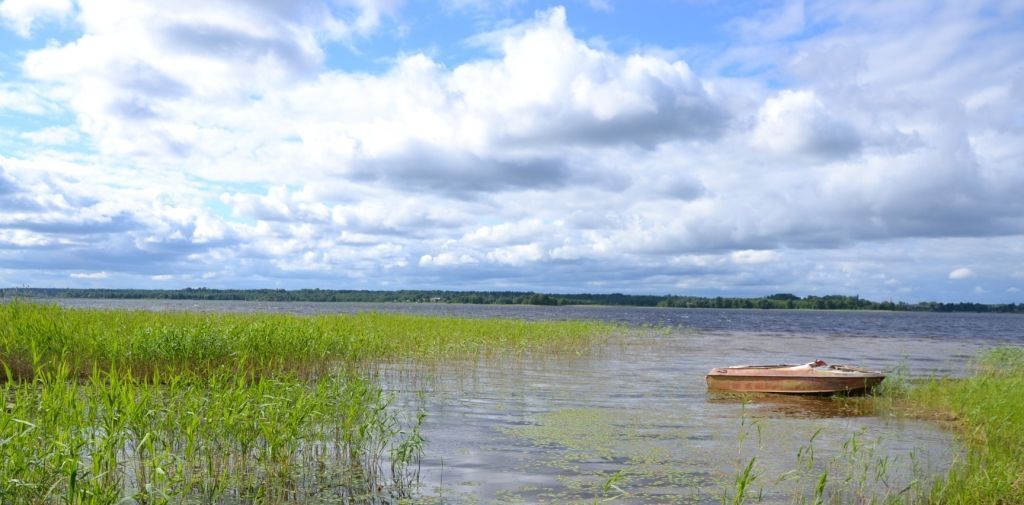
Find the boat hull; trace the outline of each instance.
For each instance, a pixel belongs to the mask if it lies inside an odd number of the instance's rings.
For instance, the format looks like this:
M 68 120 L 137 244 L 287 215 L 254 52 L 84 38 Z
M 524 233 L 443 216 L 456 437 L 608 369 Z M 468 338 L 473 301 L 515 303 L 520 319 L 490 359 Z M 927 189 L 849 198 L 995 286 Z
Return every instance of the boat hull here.
M 709 390 L 744 393 L 832 394 L 836 393 L 857 394 L 869 391 L 883 381 L 885 377 L 883 373 L 851 365 L 828 365 L 822 359 L 802 365 L 756 365 L 736 366 L 712 369 L 706 376 Z
M 848 377 L 777 375 L 779 376 L 730 374 L 708 374 L 706 378 L 708 389 L 712 391 L 744 393 L 824 394 L 834 394 L 838 393 L 855 394 L 868 392 L 884 380 L 884 376 L 877 375 Z

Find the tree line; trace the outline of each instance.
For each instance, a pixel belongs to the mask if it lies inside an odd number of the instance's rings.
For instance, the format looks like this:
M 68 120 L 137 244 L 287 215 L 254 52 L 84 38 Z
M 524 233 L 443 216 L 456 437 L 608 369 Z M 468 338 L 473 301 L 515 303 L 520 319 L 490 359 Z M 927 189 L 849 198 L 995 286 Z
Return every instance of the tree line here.
M 202 300 L 340 302 L 502 304 L 553 305 L 600 305 L 691 308 L 841 310 L 884 310 L 891 311 L 1024 313 L 1024 304 L 997 304 L 924 302 L 914 303 L 866 300 L 858 296 L 836 295 L 800 297 L 789 293 L 781 293 L 760 297 L 716 297 L 607 294 L 548 294 L 532 292 L 498 291 L 399 290 L 391 291 L 308 289 L 289 290 L 279 289 L 230 289 L 188 288 L 175 290 L 121 289 L 30 288 L 0 288 L 0 298 L 24 297 L 33 298 L 165 299 Z

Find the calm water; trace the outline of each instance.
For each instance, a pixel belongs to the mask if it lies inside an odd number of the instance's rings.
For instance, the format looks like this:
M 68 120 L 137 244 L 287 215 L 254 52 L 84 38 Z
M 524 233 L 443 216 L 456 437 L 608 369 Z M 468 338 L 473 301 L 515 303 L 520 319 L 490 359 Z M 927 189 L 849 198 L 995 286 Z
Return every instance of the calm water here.
M 542 503 L 591 502 L 603 493 L 600 485 L 616 472 L 623 472 L 617 484 L 626 493 L 614 503 L 718 503 L 740 468 L 756 456 L 754 490 L 765 486 L 765 502 L 790 503 L 794 495 L 811 493 L 821 472 L 828 468 L 832 483 L 847 477 L 874 493 L 897 492 L 914 478 L 942 473 L 956 452 L 950 433 L 931 423 L 861 412 L 846 402 L 816 398 L 768 397 L 747 402 L 706 393 L 703 374 L 714 366 L 750 363 L 808 362 L 818 358 L 888 370 L 903 364 L 915 375 L 961 374 L 968 359 L 992 345 L 1024 345 L 1024 317 L 1009 315 L 676 309 L 592 307 L 477 306 L 432 304 L 272 303 L 170 301 L 62 300 L 64 306 L 245 312 L 346 313 L 370 310 L 480 317 L 506 317 L 530 319 L 596 319 L 667 328 L 617 338 L 594 355 L 571 358 L 530 358 L 425 369 L 412 364 L 391 366 L 378 372 L 386 387 L 397 394 L 397 404 L 411 411 L 422 407 L 429 413 L 423 430 L 429 444 L 422 469 L 422 495 L 447 503 Z M 807 472 L 796 472 L 797 456 L 813 444 L 815 459 Z M 890 468 L 885 483 L 868 476 L 880 463 Z

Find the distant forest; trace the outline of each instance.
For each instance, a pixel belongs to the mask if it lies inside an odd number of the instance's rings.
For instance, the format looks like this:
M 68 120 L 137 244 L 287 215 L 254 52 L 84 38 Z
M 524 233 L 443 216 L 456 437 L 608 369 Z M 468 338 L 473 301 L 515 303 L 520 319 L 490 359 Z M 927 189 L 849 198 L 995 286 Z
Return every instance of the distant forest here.
M 800 297 L 792 294 L 784 293 L 754 298 L 635 295 L 617 294 L 546 294 L 531 292 L 499 291 L 460 291 L 414 290 L 384 291 L 304 289 L 298 290 L 269 289 L 229 290 L 202 288 L 189 288 L 176 290 L 33 288 L 0 288 L 0 298 L 26 297 L 31 298 L 155 299 L 333 302 L 380 302 L 556 305 L 598 305 L 697 308 L 839 310 L 874 310 L 940 312 L 979 312 L 1024 313 L 1024 304 L 993 304 L 922 302 L 914 304 L 888 301 L 878 302 L 862 299 L 858 296 L 833 295 Z

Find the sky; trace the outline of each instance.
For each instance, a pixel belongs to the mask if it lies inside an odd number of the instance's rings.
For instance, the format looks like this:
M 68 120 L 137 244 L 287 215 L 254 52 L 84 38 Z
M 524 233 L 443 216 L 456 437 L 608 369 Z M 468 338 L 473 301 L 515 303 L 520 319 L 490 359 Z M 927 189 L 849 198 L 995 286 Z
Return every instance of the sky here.
M 876 300 L 1024 303 L 1024 1 L 795 1 L 567 0 L 178 0 L 171 5 L 161 0 L 3 0 L 0 4 L 0 286 L 127 288 L 445 289 L 737 296 L 846 294 Z

